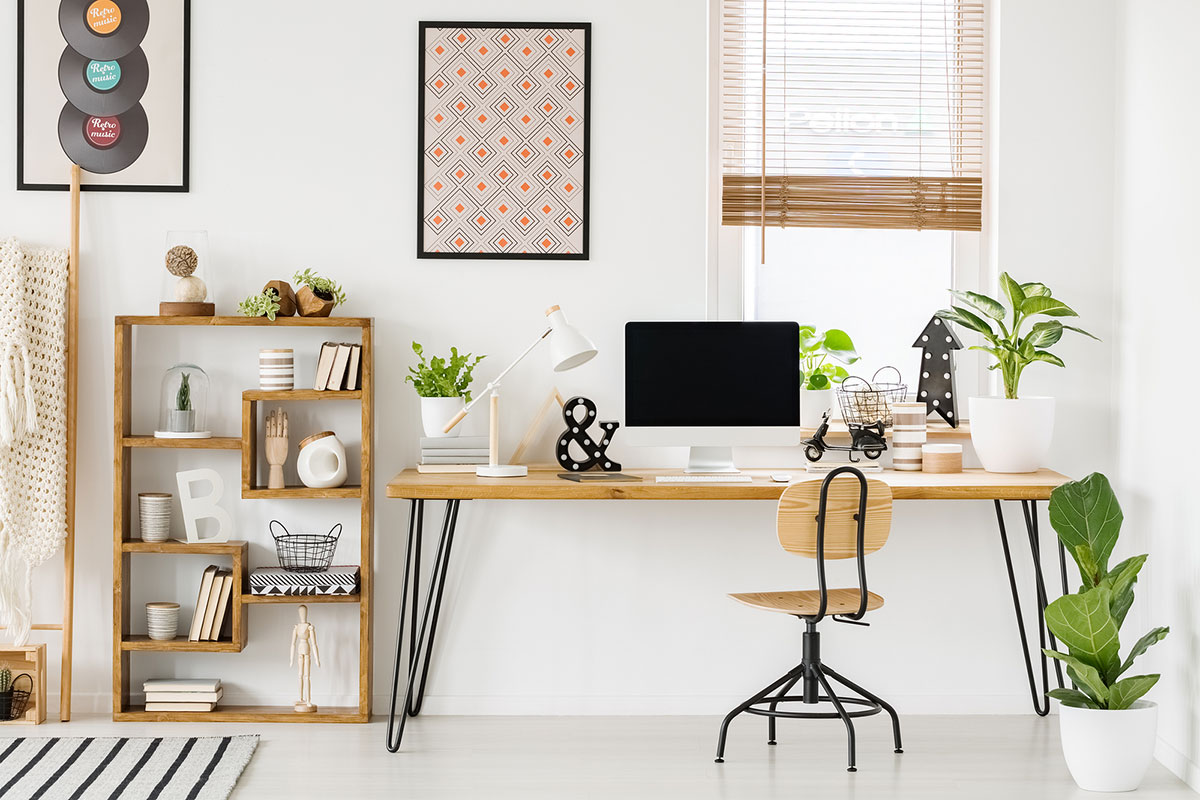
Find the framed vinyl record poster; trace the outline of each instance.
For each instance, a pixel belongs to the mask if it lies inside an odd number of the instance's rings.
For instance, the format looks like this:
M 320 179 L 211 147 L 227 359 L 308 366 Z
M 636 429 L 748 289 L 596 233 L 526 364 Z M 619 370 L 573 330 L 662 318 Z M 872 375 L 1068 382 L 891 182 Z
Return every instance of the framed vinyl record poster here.
M 419 28 L 417 258 L 582 260 L 588 258 L 589 212 L 591 24 L 587 23 L 421 22 Z
M 83 169 L 82 190 L 184 192 L 188 190 L 189 54 L 190 0 L 18 0 L 18 38 L 17 189 L 22 190 L 66 190 L 70 164 L 77 164 Z

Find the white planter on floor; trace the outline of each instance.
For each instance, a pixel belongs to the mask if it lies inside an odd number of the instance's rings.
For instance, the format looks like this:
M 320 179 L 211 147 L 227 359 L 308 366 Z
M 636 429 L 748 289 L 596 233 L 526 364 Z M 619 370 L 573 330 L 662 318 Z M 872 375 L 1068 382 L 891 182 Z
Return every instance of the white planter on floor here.
M 1081 789 L 1097 792 L 1125 792 L 1137 789 L 1153 760 L 1157 728 L 1157 704 L 1139 699 L 1131 708 L 1117 711 L 1060 706 L 1060 734 L 1064 756 L 1071 775 Z
M 1015 399 L 988 397 L 972 397 L 968 399 L 972 443 L 984 469 L 990 472 L 1007 473 L 1021 473 L 1036 472 L 1043 464 L 1051 446 L 1055 412 L 1055 399 L 1050 397 L 1030 397 Z
M 461 411 L 465 408 L 465 400 L 461 397 L 421 397 L 421 411 L 422 423 L 425 436 L 430 438 L 457 437 L 461 428 L 457 426 L 448 433 L 443 431 L 444 426 Z
M 804 428 L 816 428 L 821 425 L 823 414 L 827 411 L 831 412 L 830 417 L 834 416 L 832 412 L 834 401 L 834 389 L 830 388 L 817 390 L 801 388 L 800 426 Z

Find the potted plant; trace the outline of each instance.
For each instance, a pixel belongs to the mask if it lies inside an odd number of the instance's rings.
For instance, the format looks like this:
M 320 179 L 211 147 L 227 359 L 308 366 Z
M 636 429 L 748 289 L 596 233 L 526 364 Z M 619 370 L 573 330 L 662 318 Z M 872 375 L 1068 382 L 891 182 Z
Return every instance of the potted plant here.
M 168 430 L 173 433 L 189 433 L 195 431 L 195 411 L 192 405 L 190 387 L 190 373 L 182 372 L 180 384 L 176 394 L 174 408 L 169 411 L 168 418 Z
M 834 385 L 842 382 L 849 374 L 844 367 L 828 360 L 832 359 L 846 365 L 852 364 L 859 360 L 851 339 L 843 330 L 831 329 L 819 334 L 814 326 L 803 324 L 800 328 L 801 400 L 801 428 L 815 428 L 821 426 L 823 414 L 832 409 L 834 398 Z
M 274 288 L 267 287 L 262 293 L 249 295 L 239 303 L 238 310 L 241 315 L 249 317 L 267 317 L 270 321 L 274 321 L 281 310 L 280 296 Z
M 438 437 L 457 436 L 460 430 L 458 426 L 447 434 L 442 428 L 471 402 L 470 386 L 473 369 L 485 356 L 473 357 L 471 353 L 461 354 L 452 346 L 449 359 L 434 356 L 427 360 L 423 353 L 423 346 L 414 341 L 411 347 L 420 360 L 416 366 L 409 369 L 410 373 L 404 380 L 412 383 L 421 399 L 421 411 L 423 428 L 426 437 Z
M 317 275 L 310 268 L 294 273 L 293 280 L 302 286 L 296 291 L 296 303 L 299 314 L 304 317 L 328 317 L 335 306 L 344 304 L 347 298 L 340 285 L 334 281 Z
M 1046 649 L 1044 654 L 1062 661 L 1075 688 L 1053 689 L 1049 694 L 1060 701 L 1060 733 L 1065 760 L 1076 783 L 1084 790 L 1112 792 L 1135 790 L 1152 762 L 1156 742 L 1157 705 L 1141 698 L 1157 683 L 1159 674 L 1125 676 L 1136 658 L 1168 634 L 1169 627 L 1157 627 L 1140 637 L 1123 660 L 1120 656 L 1119 630 L 1133 601 L 1133 588 L 1147 555 L 1135 555 L 1110 568 L 1108 563 L 1124 517 L 1106 476 L 1096 473 L 1054 489 L 1049 505 L 1050 520 L 1060 540 L 1079 566 L 1082 584 L 1078 593 L 1063 596 L 1046 607 L 1045 621 L 1065 652 Z
M 12 684 L 13 682 L 11 670 L 6 667 L 0 670 L 0 721 L 6 721 L 12 719 L 12 709 L 13 693 Z
M 1006 273 L 1001 273 L 1000 284 L 1011 305 L 1011 310 L 1000 301 L 982 294 L 966 291 L 950 291 L 961 304 L 937 312 L 938 318 L 956 323 L 983 336 L 987 344 L 968 348 L 988 352 L 996 360 L 988 369 L 1001 371 L 1005 392 L 1005 397 L 970 397 L 968 401 L 972 443 L 984 468 L 992 472 L 1014 473 L 1033 472 L 1041 467 L 1051 443 L 1054 421 L 1055 403 L 1053 397 L 1018 397 L 1018 387 L 1024 368 L 1035 362 L 1044 362 L 1060 367 L 1066 366 L 1062 360 L 1048 350 L 1069 330 L 1097 339 L 1091 333 L 1052 318 L 1077 317 L 1076 312 L 1051 294 L 1051 289 L 1040 283 L 1018 283 Z M 1032 325 L 1025 331 L 1024 326 L 1031 321 Z M 1037 317 L 1051 317 L 1034 322 Z

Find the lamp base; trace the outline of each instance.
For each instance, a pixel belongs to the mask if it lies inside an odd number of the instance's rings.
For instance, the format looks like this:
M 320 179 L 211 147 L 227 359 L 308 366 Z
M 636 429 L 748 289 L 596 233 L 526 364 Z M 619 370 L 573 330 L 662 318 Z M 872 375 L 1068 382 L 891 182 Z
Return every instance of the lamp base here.
M 523 465 L 481 465 L 476 468 L 475 474 L 479 477 L 501 478 L 516 477 L 526 477 L 528 474 L 528 468 Z

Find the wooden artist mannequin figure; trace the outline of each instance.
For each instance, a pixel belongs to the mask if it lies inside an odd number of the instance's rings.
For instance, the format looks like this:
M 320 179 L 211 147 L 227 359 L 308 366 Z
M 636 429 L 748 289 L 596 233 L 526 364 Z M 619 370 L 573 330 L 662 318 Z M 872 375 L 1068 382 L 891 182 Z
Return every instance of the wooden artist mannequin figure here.
M 295 712 L 312 713 L 317 711 L 317 706 L 311 702 L 311 662 L 315 661 L 316 665 L 321 666 L 314 626 L 307 619 L 307 607 L 301 604 L 298 608 L 299 621 L 293 628 L 289 653 L 289 666 L 298 661 L 300 699 L 294 706 Z

